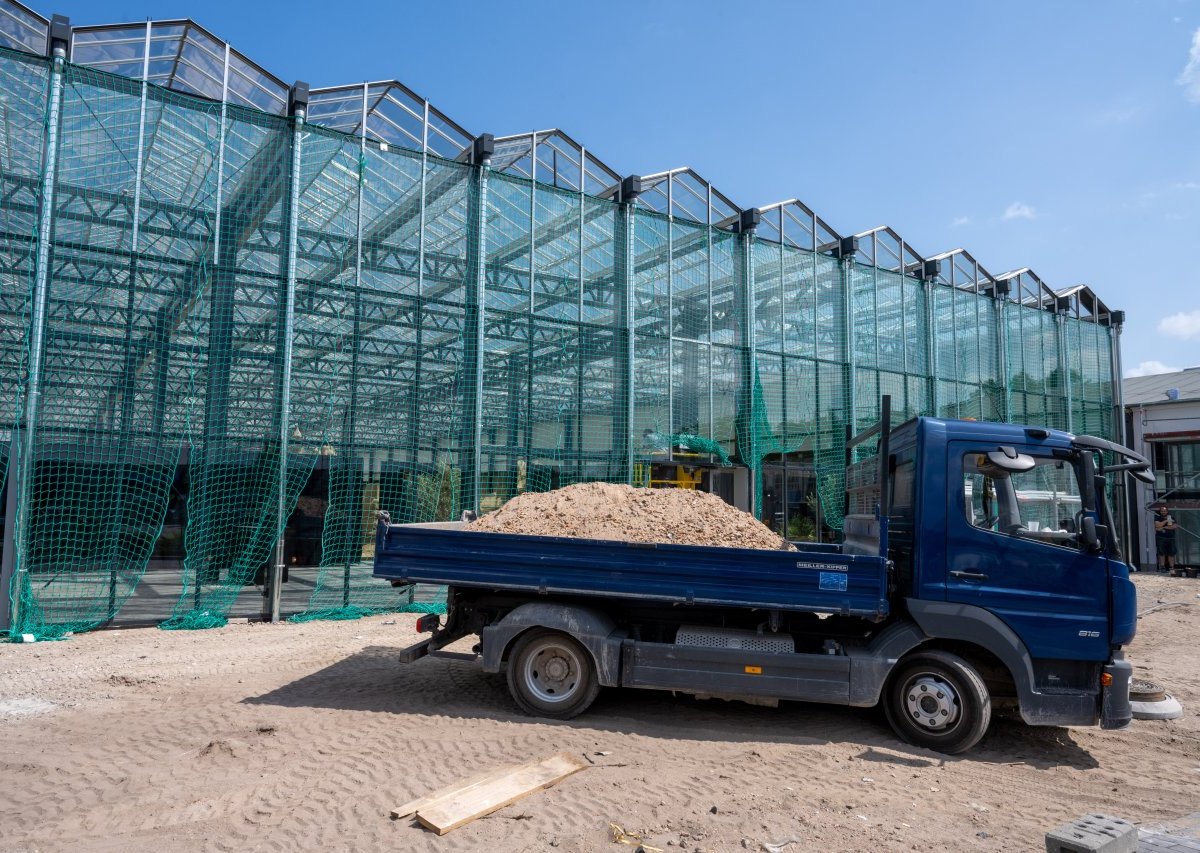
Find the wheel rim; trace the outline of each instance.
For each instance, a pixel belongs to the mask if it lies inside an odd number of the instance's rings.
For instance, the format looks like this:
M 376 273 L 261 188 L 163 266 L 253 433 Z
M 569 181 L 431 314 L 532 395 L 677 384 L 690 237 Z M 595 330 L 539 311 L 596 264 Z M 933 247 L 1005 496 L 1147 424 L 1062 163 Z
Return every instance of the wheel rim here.
M 580 688 L 583 668 L 577 652 L 572 648 L 551 638 L 536 643 L 528 650 L 524 660 L 523 680 L 530 693 L 541 702 L 549 704 L 560 704 L 568 702 L 576 696 Z
M 908 718 L 920 729 L 935 732 L 945 732 L 953 728 L 961 717 L 961 703 L 954 686 L 944 679 L 928 673 L 912 676 L 904 686 L 903 699 Z

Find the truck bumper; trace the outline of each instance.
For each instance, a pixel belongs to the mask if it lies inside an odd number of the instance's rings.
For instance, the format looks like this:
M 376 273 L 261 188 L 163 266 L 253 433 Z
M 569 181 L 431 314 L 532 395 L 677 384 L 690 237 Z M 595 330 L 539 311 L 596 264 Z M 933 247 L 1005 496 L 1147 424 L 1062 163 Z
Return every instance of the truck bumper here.
M 1123 652 L 1118 651 L 1113 653 L 1111 662 L 1104 667 L 1104 674 L 1111 676 L 1112 682 L 1109 686 L 1102 687 L 1101 712 L 1100 724 L 1102 729 L 1119 729 L 1127 727 L 1132 722 L 1132 711 L 1129 696 L 1129 690 L 1132 673 L 1132 665 L 1124 659 Z

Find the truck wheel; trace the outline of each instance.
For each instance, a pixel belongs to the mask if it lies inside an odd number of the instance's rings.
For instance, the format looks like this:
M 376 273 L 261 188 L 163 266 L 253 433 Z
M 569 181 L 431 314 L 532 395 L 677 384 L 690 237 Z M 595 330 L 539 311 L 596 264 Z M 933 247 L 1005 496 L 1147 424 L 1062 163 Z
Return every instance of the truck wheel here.
M 894 730 L 905 742 L 949 754 L 966 752 L 983 737 L 990 723 L 991 703 L 988 691 L 978 672 L 966 660 L 947 652 L 927 650 L 901 662 L 889 682 L 884 701 L 886 717 Z
M 546 629 L 528 631 L 518 639 L 509 657 L 507 676 L 510 691 L 517 704 L 528 714 L 556 719 L 571 719 L 586 710 L 598 695 L 599 685 L 591 655 L 578 641 L 564 633 Z

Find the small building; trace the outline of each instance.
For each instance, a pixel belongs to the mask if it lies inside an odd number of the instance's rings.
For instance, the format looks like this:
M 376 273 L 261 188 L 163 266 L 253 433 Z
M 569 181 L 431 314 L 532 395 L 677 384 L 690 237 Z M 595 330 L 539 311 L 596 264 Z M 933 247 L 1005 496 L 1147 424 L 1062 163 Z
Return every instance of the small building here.
M 1130 550 L 1134 563 L 1144 569 L 1156 567 L 1151 505 L 1164 502 L 1179 526 L 1177 534 L 1177 565 L 1200 568 L 1200 366 L 1176 372 L 1124 379 L 1122 383 L 1127 436 L 1131 448 L 1152 460 L 1157 480 L 1152 488 L 1129 477 L 1129 510 Z

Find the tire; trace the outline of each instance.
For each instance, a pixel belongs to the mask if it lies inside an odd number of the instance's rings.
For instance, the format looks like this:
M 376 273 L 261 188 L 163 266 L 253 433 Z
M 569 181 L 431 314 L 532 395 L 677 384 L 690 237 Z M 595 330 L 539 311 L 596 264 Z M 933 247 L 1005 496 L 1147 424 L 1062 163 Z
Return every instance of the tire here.
M 510 693 L 520 708 L 529 715 L 564 720 L 576 717 L 590 706 L 599 693 L 599 685 L 592 656 L 577 640 L 564 633 L 547 629 L 535 629 L 525 633 L 518 639 L 509 656 L 507 678 Z
M 947 754 L 959 754 L 972 748 L 987 731 L 991 718 L 991 699 L 984 682 L 974 667 L 961 657 L 947 652 L 933 650 L 918 653 L 900 663 L 890 679 L 884 696 L 884 709 L 889 723 L 898 736 L 908 743 Z

